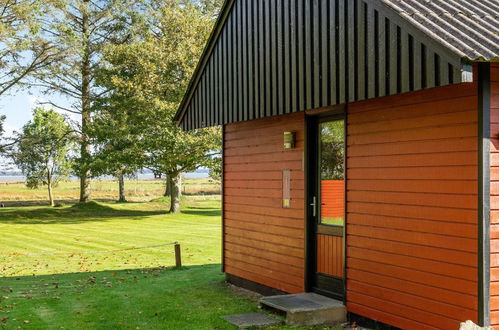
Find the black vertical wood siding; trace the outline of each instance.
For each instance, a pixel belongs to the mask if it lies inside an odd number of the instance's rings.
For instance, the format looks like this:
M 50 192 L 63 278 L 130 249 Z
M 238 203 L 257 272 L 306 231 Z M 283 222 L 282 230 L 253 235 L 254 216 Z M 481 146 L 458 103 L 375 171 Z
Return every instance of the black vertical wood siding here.
M 205 55 L 183 102 L 178 120 L 185 130 L 255 119 L 339 104 L 462 82 L 462 66 L 460 58 L 428 37 L 390 9 L 375 1 L 350 0 L 235 0 L 226 13 L 227 19 Z

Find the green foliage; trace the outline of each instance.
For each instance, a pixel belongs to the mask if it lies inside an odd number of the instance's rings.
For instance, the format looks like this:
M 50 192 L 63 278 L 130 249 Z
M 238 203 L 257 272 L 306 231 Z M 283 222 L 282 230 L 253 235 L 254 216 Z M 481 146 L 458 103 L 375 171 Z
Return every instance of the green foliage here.
M 72 141 L 72 133 L 63 116 L 52 110 L 46 110 L 42 108 L 36 108 L 33 114 L 33 120 L 27 123 L 23 128 L 19 138 L 19 142 L 13 154 L 15 164 L 20 168 L 27 178 L 27 186 L 30 188 L 37 188 L 41 185 L 46 185 L 49 190 L 51 204 L 53 204 L 51 190 L 58 182 L 69 174 L 70 166 L 68 159 L 68 155 Z
M 29 75 L 40 70 L 57 58 L 57 52 L 47 40 L 42 37 L 42 28 L 44 24 L 46 16 L 50 13 L 52 6 L 57 4 L 60 0 L 0 0 L 0 95 L 2 95 L 14 87 L 17 87 L 24 82 Z
M 145 167 L 160 173 L 165 173 L 171 178 L 176 178 L 183 172 L 193 171 L 199 167 L 208 164 L 214 154 L 219 154 L 221 145 L 220 130 L 216 128 L 201 129 L 188 132 L 182 131 L 172 119 L 181 100 L 213 23 L 212 13 L 207 14 L 204 7 L 197 2 L 192 1 L 166 0 L 158 1 L 145 1 L 144 27 L 141 38 L 133 43 L 107 46 L 103 58 L 104 65 L 100 70 L 98 82 L 102 88 L 109 91 L 104 107 L 110 109 L 117 123 L 117 131 L 122 127 L 121 137 L 126 136 L 129 146 L 136 146 L 144 153 L 135 153 L 136 159 L 141 161 Z M 108 135 L 116 135 L 108 130 Z
M 344 178 L 344 132 L 344 123 L 341 119 L 337 121 L 333 121 L 325 122 L 320 125 L 320 153 L 321 157 L 320 161 L 321 177 L 322 180 L 343 180 Z
M 127 42 L 132 34 L 136 21 L 142 16 L 137 14 L 136 8 L 138 1 L 132 0 L 119 1 L 113 0 L 92 1 L 88 0 L 65 0 L 62 5 L 54 6 L 47 18 L 46 37 L 52 46 L 61 55 L 58 60 L 52 62 L 41 70 L 35 75 L 38 87 L 44 88 L 47 93 L 57 93 L 73 101 L 70 107 L 63 106 L 49 102 L 54 107 L 80 116 L 80 120 L 76 123 L 74 128 L 79 134 L 79 156 L 75 160 L 75 171 L 81 180 L 80 201 L 88 201 L 90 197 L 90 181 L 93 157 L 91 129 L 95 109 L 94 105 L 105 91 L 95 85 L 96 75 L 100 66 L 103 49 L 110 44 L 122 44 Z

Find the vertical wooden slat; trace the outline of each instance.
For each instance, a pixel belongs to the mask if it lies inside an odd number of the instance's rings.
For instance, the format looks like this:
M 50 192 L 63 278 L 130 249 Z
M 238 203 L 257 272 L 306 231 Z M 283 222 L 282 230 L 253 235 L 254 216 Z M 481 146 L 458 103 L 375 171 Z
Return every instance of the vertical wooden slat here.
M 242 12 L 242 1 L 236 1 L 235 8 L 235 15 L 236 19 L 235 24 L 236 37 L 237 57 L 236 81 L 237 91 L 236 97 L 237 99 L 238 121 L 242 121 L 245 120 L 244 102 L 243 95 L 244 97 L 243 86 L 243 69 L 244 65 L 243 50 L 242 30 L 243 28 L 242 23 L 243 25 Z
M 267 116 L 273 116 L 272 99 L 272 66 L 271 59 L 272 51 L 271 24 L 272 26 L 270 10 L 271 11 L 271 1 L 263 1 L 264 9 L 264 29 L 265 47 L 264 51 L 265 57 L 265 88 L 266 112 Z
M 321 85 L 320 87 L 322 91 L 321 95 L 321 99 L 320 106 L 324 107 L 325 106 L 329 105 L 328 95 L 329 93 L 329 84 L 330 80 L 328 71 L 329 65 L 328 45 L 330 36 L 329 28 L 329 15 L 328 17 L 329 9 L 329 1 L 325 0 L 320 0 L 320 38 L 318 41 L 320 44 L 320 49 Z
M 377 57 L 378 59 L 378 75 L 377 73 L 378 79 L 377 83 L 378 85 L 378 96 L 386 96 L 386 78 L 387 74 L 386 61 L 385 62 L 386 56 L 385 23 L 385 19 L 383 15 L 379 14 L 378 13 L 378 17 L 377 21 L 378 25 L 377 30 L 378 34 L 377 38 L 378 46 L 377 45 L 378 53 Z
M 337 73 L 337 46 L 338 32 L 336 28 L 337 7 L 336 4 L 337 0 L 329 0 L 329 11 L 330 15 L 329 22 L 330 40 L 329 61 L 328 59 L 329 67 L 330 78 L 329 99 L 332 104 L 337 104 L 337 88 L 338 84 Z
M 259 39 L 259 97 L 260 117 L 265 117 L 267 112 L 266 109 L 267 105 L 266 98 L 266 91 L 265 93 L 266 84 L 265 61 L 266 61 L 265 54 L 265 46 L 266 48 L 265 39 L 265 21 L 264 14 L 265 10 L 264 6 L 265 4 L 264 0 L 257 0 L 258 7 L 259 27 L 258 37 Z
M 348 79 L 348 94 L 347 98 L 349 102 L 355 101 L 355 97 L 356 81 L 357 77 L 356 72 L 355 59 L 356 55 L 355 50 L 355 38 L 357 26 L 355 24 L 356 19 L 355 16 L 355 0 L 350 0 L 346 2 L 347 6 L 347 36 L 348 40 L 347 44 L 348 48 L 347 53 L 348 71 L 346 75 Z
M 245 91 L 247 94 L 246 98 L 248 103 L 248 119 L 255 119 L 254 98 L 253 92 L 254 84 L 253 80 L 254 78 L 253 67 L 254 69 L 253 44 L 253 10 L 252 5 L 253 1 L 245 1 L 246 30 L 243 32 L 246 36 L 246 41 L 247 47 L 245 55 L 247 61 L 246 82 L 247 90 Z
M 389 84 L 390 90 L 386 93 L 392 95 L 397 93 L 399 76 L 398 78 L 398 59 L 397 55 L 398 51 L 397 32 L 397 25 L 390 21 L 389 30 L 389 69 L 388 67 L 389 72 L 389 76 L 390 82 Z
M 291 100 L 293 93 L 291 93 L 291 79 L 292 81 L 290 66 L 291 61 L 290 60 L 292 55 L 291 52 L 291 29 L 292 29 L 290 17 L 290 9 L 291 1 L 287 0 L 284 0 L 282 4 L 283 6 L 283 25 L 282 29 L 283 33 L 283 69 L 282 67 L 283 75 L 283 83 L 282 87 L 283 91 L 283 113 L 290 113 L 292 110 L 292 100 Z
M 409 72 L 409 35 L 405 30 L 401 30 L 400 50 L 401 52 L 401 78 L 400 76 L 401 82 L 401 92 L 404 93 L 409 91 L 409 81 L 410 77 Z
M 357 72 L 357 91 L 358 99 L 361 100 L 365 99 L 365 44 L 365 14 L 364 16 L 365 1 L 357 0 L 357 20 L 358 24 L 357 29 Z
M 291 106 L 291 112 L 298 111 L 298 102 L 299 98 L 298 87 L 298 60 L 298 42 L 297 19 L 296 9 L 297 5 L 297 0 L 289 0 L 290 24 L 290 87 L 290 95 L 292 95 Z
M 227 32 L 228 30 L 227 45 L 227 53 L 228 57 L 227 62 L 227 71 L 228 75 L 227 80 L 227 97 L 228 105 L 227 103 L 228 111 L 228 123 L 236 121 L 236 119 L 234 116 L 235 109 L 234 102 L 234 84 L 233 79 L 234 71 L 233 67 L 234 63 L 233 56 L 234 49 L 233 45 L 233 31 L 232 27 L 233 18 L 232 14 L 229 18 L 227 23 L 228 27 Z
M 239 25 L 241 44 L 241 68 L 240 72 L 241 80 L 240 87 L 241 103 L 240 107 L 243 112 L 243 120 L 249 120 L 248 95 L 248 69 L 247 42 L 248 33 L 246 4 L 247 4 L 247 1 L 242 1 L 240 5 L 240 21 Z
M 253 23 L 252 38 L 253 46 L 252 50 L 253 64 L 253 96 L 255 112 L 255 118 L 261 118 L 260 106 L 261 108 L 261 103 L 259 91 L 259 82 L 260 78 L 259 71 L 259 24 L 260 18 L 258 14 L 258 1 L 248 1 L 251 5 L 253 14 L 252 13 Z
M 283 50 L 284 46 L 283 29 L 283 12 L 283 0 L 277 0 L 276 6 L 277 26 L 276 34 L 277 52 L 277 57 L 275 61 L 277 74 L 276 85 L 277 97 L 276 106 L 279 114 L 284 114 L 284 85 L 283 81 L 284 61 Z
M 414 73 L 413 82 L 414 90 L 418 90 L 422 88 L 422 77 L 421 58 L 421 43 L 416 40 L 414 40 L 413 47 L 413 67 Z
M 366 46 L 368 50 L 367 57 L 368 59 L 367 68 L 364 69 L 368 71 L 367 80 L 368 84 L 367 95 L 368 98 L 373 98 L 375 95 L 375 43 L 376 37 L 374 34 L 374 10 L 372 5 L 368 5 L 367 16 L 367 42 Z
M 298 89 L 297 93 L 298 99 L 298 110 L 302 110 L 306 109 L 305 100 L 305 90 L 306 86 L 305 81 L 306 80 L 304 67 L 305 63 L 305 57 L 304 53 L 305 49 L 304 30 L 304 1 L 296 0 L 297 7 L 296 11 L 297 19 L 296 30 L 297 28 L 297 42 L 296 44 L 298 49 L 297 66 L 298 67 L 296 80 L 298 81 Z
M 270 54 L 270 80 L 271 110 L 271 115 L 278 115 L 277 100 L 277 50 L 278 46 L 276 38 L 277 23 L 276 10 L 277 5 L 276 0 L 272 1 L 269 1 L 269 10 L 268 14 L 269 20 L 269 25 L 268 23 L 270 38 L 270 46 L 268 50 Z
M 338 102 L 341 104 L 347 101 L 346 97 L 347 83 L 347 67 L 348 61 L 347 56 L 346 49 L 345 45 L 347 44 L 346 35 L 346 26 L 345 28 L 347 18 L 345 14 L 345 2 L 350 0 L 339 0 L 337 9 L 339 42 L 338 67 L 339 81 L 337 81 L 338 86 L 339 98 Z
M 319 108 L 321 105 L 321 92 L 322 88 L 321 61 L 321 18 L 319 6 L 320 0 L 312 0 L 312 8 L 311 12 L 312 16 L 312 38 L 311 38 L 313 50 L 313 65 L 312 76 L 313 74 L 312 107 L 315 108 Z
M 313 108 L 312 98 L 313 78 L 313 58 L 312 51 L 313 53 L 312 36 L 313 32 L 312 25 L 312 12 L 311 3 L 313 1 L 304 1 L 304 9 L 303 13 L 304 17 L 304 30 L 305 62 L 305 98 L 304 109 L 309 109 Z
M 430 88 L 435 86 L 435 70 L 434 72 L 435 66 L 435 53 L 432 51 L 427 47 L 426 48 L 426 88 Z

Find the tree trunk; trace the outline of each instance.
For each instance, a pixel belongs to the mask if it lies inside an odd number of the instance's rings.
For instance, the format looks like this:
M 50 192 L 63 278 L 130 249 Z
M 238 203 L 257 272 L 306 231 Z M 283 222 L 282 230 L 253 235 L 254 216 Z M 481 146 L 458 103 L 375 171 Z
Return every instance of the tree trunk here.
M 180 207 L 181 187 L 182 183 L 181 181 L 181 177 L 180 173 L 175 175 L 168 175 L 168 180 L 170 181 L 171 187 L 171 200 L 170 213 L 179 213 L 180 211 Z
M 90 89 L 91 80 L 90 45 L 90 36 L 88 12 L 85 10 L 82 16 L 83 36 L 84 40 L 82 61 L 81 66 L 82 81 L 81 92 L 81 128 L 82 132 L 80 153 L 81 151 L 80 168 L 80 202 L 88 202 L 90 199 L 90 174 L 91 148 L 88 133 L 88 125 L 91 119 L 90 108 L 91 110 Z M 86 4 L 89 0 L 84 0 Z
M 52 184 L 52 180 L 50 172 L 50 169 L 47 173 L 47 184 L 49 199 L 49 203 L 51 207 L 55 206 L 53 194 Z
M 125 189 L 125 183 L 124 176 L 121 172 L 118 176 L 119 188 L 119 202 L 126 202 Z
M 171 181 L 169 176 L 168 175 L 165 181 L 165 188 L 164 197 L 170 196 L 171 195 L 172 185 Z

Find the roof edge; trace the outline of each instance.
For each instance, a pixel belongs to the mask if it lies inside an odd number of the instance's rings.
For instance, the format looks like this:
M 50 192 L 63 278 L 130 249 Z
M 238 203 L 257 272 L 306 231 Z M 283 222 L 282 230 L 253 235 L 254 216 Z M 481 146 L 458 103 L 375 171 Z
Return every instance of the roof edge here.
M 225 0 L 215 24 L 196 67 L 193 73 L 183 98 L 174 117 L 174 121 L 179 125 L 184 117 L 188 105 L 194 93 L 194 91 L 209 60 L 212 52 L 215 46 L 219 36 L 236 0 Z

